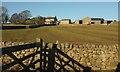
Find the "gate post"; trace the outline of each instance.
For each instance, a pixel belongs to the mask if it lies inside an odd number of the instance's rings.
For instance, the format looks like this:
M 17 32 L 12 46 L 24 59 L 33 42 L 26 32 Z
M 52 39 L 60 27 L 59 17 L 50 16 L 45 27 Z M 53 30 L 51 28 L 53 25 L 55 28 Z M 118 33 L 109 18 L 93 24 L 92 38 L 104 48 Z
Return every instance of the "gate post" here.
M 39 47 L 40 53 L 39 52 L 40 55 L 40 65 L 39 63 L 40 68 L 40 72 L 42 72 L 42 53 L 43 43 L 43 39 L 41 39 L 37 38 L 36 41 L 37 42 L 39 42 L 40 46 L 39 44 L 40 49 Z
M 53 44 L 52 49 L 49 50 L 48 61 L 48 71 L 50 71 L 54 72 L 55 68 L 54 69 L 55 59 L 55 49 L 57 46 L 57 44 Z
M 43 39 L 40 39 L 40 72 L 42 72 L 42 55 L 43 43 Z

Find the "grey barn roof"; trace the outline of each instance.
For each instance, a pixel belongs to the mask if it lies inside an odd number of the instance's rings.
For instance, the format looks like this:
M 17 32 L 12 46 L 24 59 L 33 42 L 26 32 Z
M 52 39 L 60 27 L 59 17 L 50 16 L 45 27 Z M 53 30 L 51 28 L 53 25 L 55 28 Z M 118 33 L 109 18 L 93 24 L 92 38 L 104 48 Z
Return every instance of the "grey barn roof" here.
M 90 18 L 93 20 L 105 20 L 102 18 Z

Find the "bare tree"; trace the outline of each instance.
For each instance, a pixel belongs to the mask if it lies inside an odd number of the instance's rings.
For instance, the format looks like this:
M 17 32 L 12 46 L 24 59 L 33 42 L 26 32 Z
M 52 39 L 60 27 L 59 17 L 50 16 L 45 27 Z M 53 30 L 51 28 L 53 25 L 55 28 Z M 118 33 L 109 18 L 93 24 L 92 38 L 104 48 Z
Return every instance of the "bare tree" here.
M 0 20 L 1 22 L 0 23 L 3 23 L 4 24 L 5 22 L 6 24 L 9 19 L 8 11 L 6 7 L 0 6 Z
M 19 20 L 18 14 L 16 13 L 15 13 L 11 16 L 10 21 L 11 23 L 15 23 L 15 24 L 19 22 L 18 20 Z
M 21 24 L 25 22 L 25 20 L 29 18 L 30 16 L 31 18 L 31 14 L 29 10 L 25 10 L 21 12 L 17 14 L 18 13 L 15 13 L 11 16 L 10 21 L 12 23 L 16 23 L 19 24 L 17 23 Z
M 31 14 L 29 10 L 26 10 L 22 11 L 22 12 L 18 14 L 19 19 L 19 23 L 23 23 L 24 21 L 25 20 L 29 18 L 30 16 L 31 18 Z

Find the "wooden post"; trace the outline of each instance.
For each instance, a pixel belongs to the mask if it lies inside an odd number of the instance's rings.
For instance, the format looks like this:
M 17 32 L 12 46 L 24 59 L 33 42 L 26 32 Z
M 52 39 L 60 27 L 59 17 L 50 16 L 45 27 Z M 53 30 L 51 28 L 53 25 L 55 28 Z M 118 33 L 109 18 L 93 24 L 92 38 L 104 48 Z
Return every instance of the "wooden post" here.
M 39 47 L 40 51 L 40 72 L 42 72 L 42 53 L 43 43 L 43 39 L 41 39 L 37 38 L 36 41 L 39 42 L 40 42 L 40 49 Z
M 40 72 L 42 72 L 42 55 L 43 43 L 43 39 L 40 39 Z
M 36 47 L 37 45 L 37 51 L 40 51 L 40 38 L 36 38 L 36 43 L 37 41 Z M 40 62 L 38 62 L 35 66 L 37 65 L 37 68 L 40 68 Z M 39 55 L 38 57 L 40 57 L 40 52 Z
M 48 71 L 54 72 L 54 71 L 55 67 L 54 69 L 55 59 L 55 49 L 57 46 L 57 44 L 53 44 L 52 49 L 49 50 L 48 63 Z

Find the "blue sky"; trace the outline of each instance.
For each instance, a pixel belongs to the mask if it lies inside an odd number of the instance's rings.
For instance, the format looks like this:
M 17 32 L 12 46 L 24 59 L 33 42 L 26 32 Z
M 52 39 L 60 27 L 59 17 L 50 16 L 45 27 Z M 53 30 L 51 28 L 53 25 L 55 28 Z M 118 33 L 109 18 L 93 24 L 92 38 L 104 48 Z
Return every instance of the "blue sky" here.
M 46 16 L 44 17 L 51 16 L 57 16 L 57 17 L 59 20 L 64 18 L 68 18 L 73 20 L 72 21 L 83 18 L 87 16 L 94 17 L 98 17 L 102 18 L 100 17 L 107 19 L 118 19 L 118 3 L 116 2 L 3 2 L 2 5 L 6 7 L 8 9 L 10 17 L 13 13 L 18 13 L 24 10 L 30 10 L 33 17 L 38 16 Z

